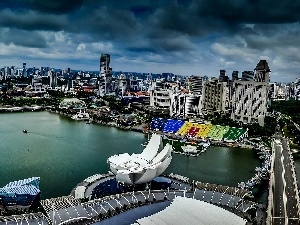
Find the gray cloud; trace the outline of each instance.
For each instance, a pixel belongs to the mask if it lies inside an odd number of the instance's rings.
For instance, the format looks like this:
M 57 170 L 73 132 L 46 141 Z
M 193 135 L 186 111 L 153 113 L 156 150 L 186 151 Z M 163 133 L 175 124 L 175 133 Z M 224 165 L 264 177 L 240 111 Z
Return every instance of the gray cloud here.
M 3 27 L 14 28 L 26 30 L 30 31 L 35 30 L 53 30 L 58 31 L 64 29 L 68 24 L 65 16 L 58 16 L 47 14 L 42 14 L 32 11 L 13 11 L 9 9 L 5 9 L 1 11 L 0 12 L 0 26 Z
M 25 47 L 38 48 L 45 48 L 48 46 L 46 41 L 42 35 L 36 31 L 32 32 L 22 30 L 12 29 L 3 29 L 0 33 L 0 37 L 2 42 L 6 44 L 13 44 Z

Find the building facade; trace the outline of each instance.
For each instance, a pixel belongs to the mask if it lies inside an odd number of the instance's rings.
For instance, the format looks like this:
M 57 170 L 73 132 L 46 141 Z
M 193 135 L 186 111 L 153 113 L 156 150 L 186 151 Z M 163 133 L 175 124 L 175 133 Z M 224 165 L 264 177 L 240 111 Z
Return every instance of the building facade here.
M 3 187 L 4 188 L 0 188 L 0 197 L 3 205 L 8 208 L 26 207 L 30 207 L 35 201 L 39 201 L 40 190 L 39 187 L 40 181 L 40 177 L 34 177 L 26 179 L 12 182 L 11 182 Z
M 220 82 L 216 79 L 214 79 L 209 81 L 205 81 L 203 86 L 202 105 L 202 111 L 212 112 L 213 111 L 221 111 L 225 112 L 226 110 L 227 98 L 228 92 L 227 83 L 225 82 Z
M 190 116 L 197 116 L 202 114 L 201 107 L 201 95 L 199 95 L 188 93 L 174 93 L 172 96 L 171 100 L 170 115 L 171 116 L 179 118 L 186 118 Z
M 203 83 L 203 77 L 199 76 L 191 76 L 189 79 L 189 86 L 190 92 L 191 92 L 198 95 L 202 95 Z
M 268 64 L 266 60 L 260 60 L 255 69 L 254 70 L 254 81 L 259 82 L 265 82 L 269 83 L 270 81 L 271 70 L 270 69 Z
M 264 119 L 266 115 L 267 109 L 268 84 L 265 82 L 235 81 L 234 82 L 233 86 L 235 90 L 232 101 L 232 110 L 231 117 L 233 120 L 240 121 L 244 123 L 253 123 L 257 122 L 262 126 L 264 126 Z
M 110 55 L 108 54 L 101 54 L 100 59 L 100 67 L 99 86 L 99 93 L 97 93 L 101 96 L 111 93 L 114 91 L 112 85 L 112 69 L 110 66 Z

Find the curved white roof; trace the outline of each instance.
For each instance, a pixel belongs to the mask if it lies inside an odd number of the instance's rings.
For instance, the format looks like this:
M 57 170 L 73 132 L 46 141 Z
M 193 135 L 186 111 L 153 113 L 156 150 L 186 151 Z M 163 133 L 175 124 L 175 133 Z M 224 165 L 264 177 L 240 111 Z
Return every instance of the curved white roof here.
M 152 134 L 152 136 L 147 145 L 141 154 L 134 154 L 130 155 L 127 153 L 116 155 L 109 157 L 107 161 L 109 163 L 111 171 L 116 175 L 116 179 L 120 182 L 124 182 L 130 184 L 136 184 L 149 182 L 157 176 L 164 172 L 170 163 L 172 158 L 171 154 L 172 146 L 168 144 L 160 151 L 162 147 L 162 137 L 156 134 Z
M 226 210 L 208 203 L 194 199 L 182 197 L 177 196 L 173 201 L 170 206 L 159 212 L 150 216 L 143 218 L 137 220 L 137 224 L 142 225 L 175 225 L 179 224 L 200 225 L 211 225 L 215 224 L 230 225 L 245 225 L 247 221 L 240 217 Z

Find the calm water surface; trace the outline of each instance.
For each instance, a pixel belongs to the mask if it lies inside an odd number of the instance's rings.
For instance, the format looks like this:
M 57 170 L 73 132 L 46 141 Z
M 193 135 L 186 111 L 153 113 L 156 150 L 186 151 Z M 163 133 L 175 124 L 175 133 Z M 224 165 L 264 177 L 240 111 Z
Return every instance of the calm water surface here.
M 23 113 L 14 113 L 0 114 L 0 188 L 11 181 L 36 176 L 42 177 L 40 186 L 42 193 L 42 198 L 50 198 L 69 194 L 76 184 L 80 182 L 87 177 L 97 173 L 107 173 L 109 168 L 106 162 L 107 158 L 114 154 L 127 152 L 130 153 L 139 153 L 143 149 L 140 144 L 146 140 L 145 135 L 136 132 L 124 131 L 115 128 L 92 124 L 85 124 L 85 122 L 77 122 L 63 116 L 47 112 L 27 112 Z M 188 157 L 174 154 L 172 161 L 165 173 L 177 173 L 198 181 L 235 186 L 238 182 L 248 180 L 255 172 L 255 167 L 260 165 L 260 161 L 254 152 L 246 149 L 215 147 L 210 147 L 206 152 L 198 157 Z M 29 132 L 26 134 L 22 132 L 25 129 Z M 296 160 L 296 165 L 299 169 L 298 163 Z

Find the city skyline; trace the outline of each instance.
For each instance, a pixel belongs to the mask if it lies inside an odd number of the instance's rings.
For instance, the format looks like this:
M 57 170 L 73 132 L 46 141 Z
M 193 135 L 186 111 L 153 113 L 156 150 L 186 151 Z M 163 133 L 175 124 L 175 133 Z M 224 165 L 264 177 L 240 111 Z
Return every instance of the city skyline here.
M 99 58 L 101 53 L 111 54 L 111 65 L 114 71 L 143 72 L 161 73 L 166 72 L 182 75 L 219 76 L 219 70 L 225 69 L 230 78 L 232 70 L 239 70 L 239 77 L 243 71 L 254 70 L 256 63 L 261 59 L 266 59 L 271 67 L 271 82 L 293 82 L 299 75 L 300 63 L 298 38 L 300 31 L 298 10 L 300 2 L 274 2 L 269 0 L 261 1 L 234 1 L 230 2 L 218 1 L 213 2 L 192 0 L 162 1 L 157 2 L 149 1 L 104 1 L 74 0 L 71 5 L 67 0 L 50 2 L 37 0 L 31 1 L 23 1 L 13 0 L 0 3 L 1 8 L 0 21 L 0 66 L 14 66 L 21 67 L 22 63 L 26 61 L 28 67 L 39 66 L 46 66 L 64 69 L 68 68 L 82 70 L 99 70 Z

